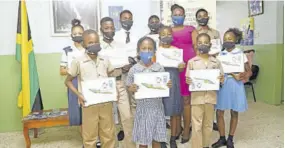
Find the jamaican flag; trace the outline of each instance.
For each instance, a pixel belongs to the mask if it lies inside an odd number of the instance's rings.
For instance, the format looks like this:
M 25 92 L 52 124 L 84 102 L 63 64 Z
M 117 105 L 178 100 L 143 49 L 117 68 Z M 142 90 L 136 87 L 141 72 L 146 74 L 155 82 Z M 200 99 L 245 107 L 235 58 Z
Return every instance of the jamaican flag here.
M 25 0 L 20 0 L 19 2 L 18 15 L 17 36 L 16 43 L 16 60 L 20 63 L 21 67 L 21 76 L 20 91 L 18 95 L 18 107 L 22 108 L 23 112 L 23 117 L 27 116 L 31 111 L 35 111 L 36 110 L 38 111 L 43 109 L 42 99 L 41 96 L 38 76 L 36 64 L 34 51 L 33 50 L 33 45 L 31 35 L 27 12 Z

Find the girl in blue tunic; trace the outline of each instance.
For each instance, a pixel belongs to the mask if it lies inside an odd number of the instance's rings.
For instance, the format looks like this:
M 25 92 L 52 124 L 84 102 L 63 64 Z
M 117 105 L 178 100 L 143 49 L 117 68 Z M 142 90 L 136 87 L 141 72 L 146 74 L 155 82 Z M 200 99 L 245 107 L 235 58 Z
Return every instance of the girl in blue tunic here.
M 179 139 L 180 136 L 182 132 L 181 123 L 181 117 L 183 110 L 183 99 L 181 95 L 180 94 L 180 82 L 179 73 L 183 71 L 185 67 L 185 63 L 181 62 L 177 67 L 173 67 L 165 66 L 165 71 L 170 73 L 170 77 L 172 81 L 173 86 L 170 90 L 170 96 L 168 97 L 163 98 L 164 109 L 165 113 L 166 116 L 170 116 L 171 137 L 170 140 L 170 148 L 177 148 L 176 140 Z M 171 45 L 172 40 L 173 40 L 171 27 L 167 26 L 162 26 L 159 31 L 160 47 L 158 50 L 171 50 L 180 52 L 178 51 L 182 50 L 176 47 Z
M 245 72 L 241 73 L 231 73 L 225 74 L 225 80 L 224 84 L 220 90 L 218 94 L 217 105 L 216 103 L 217 115 L 218 127 L 220 135 L 220 139 L 211 146 L 214 148 L 218 148 L 223 146 L 227 146 L 227 148 L 234 148 L 233 137 L 237 126 L 238 120 L 238 113 L 246 111 L 248 107 L 244 85 L 242 81 L 246 76 L 246 71 L 249 71 L 249 66 L 247 61 L 247 57 L 244 54 L 242 50 L 235 47 L 235 44 L 240 42 L 242 34 L 238 29 L 230 29 L 224 33 L 223 46 L 225 50 L 221 51 L 220 56 L 224 56 L 228 54 L 241 54 L 243 57 L 243 61 L 245 65 Z M 224 111 L 227 110 L 231 110 L 231 114 L 230 129 L 228 138 L 226 141 L 225 134 L 225 130 Z
M 63 47 L 63 51 L 60 64 L 60 74 L 63 75 L 67 75 L 68 67 L 69 67 L 71 62 L 70 60 L 74 59 L 82 54 L 84 54 L 85 50 L 82 46 L 81 43 L 83 39 L 82 36 L 84 29 L 80 22 L 80 20 L 74 19 L 73 21 L 72 19 L 71 37 L 73 41 L 73 44 L 64 48 Z M 77 94 L 76 96 L 72 91 L 68 89 L 68 106 L 69 120 L 70 126 L 79 126 L 82 124 L 81 113 L 81 108 L 78 102 Z M 77 89 L 78 86 L 78 81 L 76 77 L 72 82 Z

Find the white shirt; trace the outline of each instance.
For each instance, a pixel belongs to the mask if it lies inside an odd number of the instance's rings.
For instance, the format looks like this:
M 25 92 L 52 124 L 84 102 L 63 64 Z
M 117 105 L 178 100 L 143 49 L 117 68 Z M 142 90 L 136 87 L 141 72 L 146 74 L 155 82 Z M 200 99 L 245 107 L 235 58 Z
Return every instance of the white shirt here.
M 137 43 L 139 39 L 139 37 L 131 31 L 133 30 L 131 29 L 128 31 L 127 31 L 122 28 L 122 29 L 116 32 L 115 31 L 114 41 L 118 42 L 122 44 L 128 45 L 128 46 L 136 49 Z M 125 32 L 130 32 L 129 36 L 130 38 L 130 42 L 128 43 L 126 43 L 127 33 Z
M 69 47 L 73 50 L 69 52 L 68 51 L 66 56 L 66 52 L 62 49 L 62 54 L 60 64 L 60 66 L 66 67 L 70 67 L 70 65 L 72 61 L 68 61 L 68 59 L 74 59 L 84 54 L 85 52 L 85 50 L 83 49 L 79 49 L 74 46 L 74 44 L 73 44 Z
M 228 54 L 232 54 L 240 52 L 240 54 L 243 54 L 243 57 L 244 63 L 247 63 L 248 61 L 246 54 L 243 53 L 243 50 L 239 49 L 240 48 L 236 48 L 234 49 L 230 52 L 226 51 L 228 50 L 221 51 L 221 53 L 220 54 L 224 53 Z M 221 55 L 219 55 L 219 56 L 220 56 Z
M 116 57 L 118 54 L 120 58 L 121 57 L 125 57 L 124 60 L 115 61 L 119 59 L 110 59 L 112 65 L 116 68 L 121 68 L 122 66 L 121 64 L 125 65 L 129 64 L 127 56 L 127 52 L 126 44 L 123 44 L 114 40 L 110 43 L 105 42 L 103 39 L 103 37 L 101 37 L 100 44 L 102 49 L 99 53 L 99 55 L 104 56 L 102 57 L 110 55 Z M 107 57 L 105 58 L 109 58 L 111 57 Z M 126 55 L 124 55 L 125 53 Z
M 126 44 L 119 42 L 114 39 L 111 43 L 108 43 L 103 40 L 103 37 L 100 37 L 100 43 L 102 50 L 107 50 L 119 48 L 126 48 Z

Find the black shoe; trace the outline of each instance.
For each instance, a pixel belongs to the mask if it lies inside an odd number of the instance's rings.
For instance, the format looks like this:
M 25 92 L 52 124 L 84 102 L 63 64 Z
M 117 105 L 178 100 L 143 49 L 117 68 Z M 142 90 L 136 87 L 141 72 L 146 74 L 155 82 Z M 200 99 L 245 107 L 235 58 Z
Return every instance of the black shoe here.
M 166 128 L 169 129 L 170 129 L 170 126 L 167 122 L 166 124 Z
M 234 142 L 233 141 L 228 139 L 226 143 L 227 147 L 228 148 L 234 148 Z
M 183 139 L 182 137 L 181 142 L 181 144 L 185 144 L 185 143 L 189 142 L 190 138 L 190 137 L 187 139 Z
M 228 145 L 227 144 L 227 141 L 225 140 L 219 139 L 217 142 L 212 145 L 212 148 L 218 148 L 224 146 Z
M 117 135 L 117 137 L 118 141 L 122 141 L 124 138 L 124 131 L 120 131 Z
M 96 148 L 101 148 L 101 143 L 99 142 L 96 143 Z
M 189 138 L 187 139 L 183 139 L 183 138 L 182 136 L 181 143 L 182 144 L 189 142 L 191 135 L 192 131 L 192 127 L 191 125 L 189 132 Z
M 214 122 L 213 125 L 213 129 L 214 131 L 218 131 L 218 127 L 217 123 Z
M 165 142 L 161 142 L 160 145 L 161 143 L 161 148 L 167 148 L 166 144 L 167 145 Z
M 177 135 L 175 140 L 178 140 L 182 134 L 183 132 L 183 127 L 181 127 L 181 130 L 179 134 Z
M 170 148 L 177 148 L 176 139 L 178 137 L 174 136 L 171 136 L 170 143 Z

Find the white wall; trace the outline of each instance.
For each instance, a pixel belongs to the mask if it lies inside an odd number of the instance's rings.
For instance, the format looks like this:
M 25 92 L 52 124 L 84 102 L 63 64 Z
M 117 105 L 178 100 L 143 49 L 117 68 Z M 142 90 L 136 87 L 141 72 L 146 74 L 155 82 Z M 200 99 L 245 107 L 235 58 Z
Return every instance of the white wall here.
M 70 44 L 71 40 L 67 37 L 51 37 L 51 30 L 50 1 L 44 0 L 29 0 L 27 3 L 27 7 L 34 45 L 34 49 L 36 53 L 54 53 L 61 52 L 62 48 Z M 262 44 L 283 43 L 283 9 L 284 5 L 283 2 L 269 1 L 264 1 L 264 14 L 255 17 L 255 31 L 257 35 L 255 39 L 255 44 Z M 134 16 L 134 31 L 140 35 L 144 35 L 148 32 L 147 23 L 148 17 L 153 14 L 159 15 L 159 1 L 155 0 L 102 0 L 101 17 L 108 16 L 108 6 L 115 5 L 122 5 L 124 9 L 128 9 L 132 11 Z M 17 16 L 18 6 L 18 1 L 13 0 L 11 1 L 0 1 L 0 17 L 2 21 L 1 26 L 2 30 L 0 34 L 0 55 L 10 55 L 15 53 Z M 240 27 L 240 20 L 248 16 L 248 6 L 247 1 L 217 1 L 217 29 L 221 32 L 221 36 L 229 27 Z
M 51 25 L 50 20 L 52 19 L 50 15 L 50 1 L 44 0 L 28 0 L 26 3 L 32 35 L 33 40 L 34 44 L 34 51 L 37 53 L 55 53 L 62 52 L 62 48 L 72 43 L 69 37 L 51 37 Z M 8 55 L 15 54 L 16 42 L 16 34 L 18 5 L 18 1 L 13 0 L 11 1 L 0 1 L 0 17 L 2 21 L 1 26 L 2 30 L 0 34 L 0 48 L 0 55 Z M 133 29 L 135 33 L 141 36 L 145 35 L 148 31 L 147 24 L 148 17 L 151 15 L 150 8 L 151 4 L 151 0 L 102 0 L 101 6 L 101 17 L 108 16 L 108 6 L 116 5 L 123 6 L 123 8 L 131 10 L 134 16 L 134 24 Z
M 284 16 L 283 9 L 284 3 L 280 1 L 264 1 L 264 14 L 256 16 L 254 18 L 255 26 L 254 24 L 255 30 L 254 28 L 255 35 L 254 44 L 270 44 L 283 43 L 283 22 Z M 234 27 L 240 27 L 240 20 L 248 17 L 248 1 L 217 1 L 217 29 L 220 31 L 221 35 L 229 28 Z

